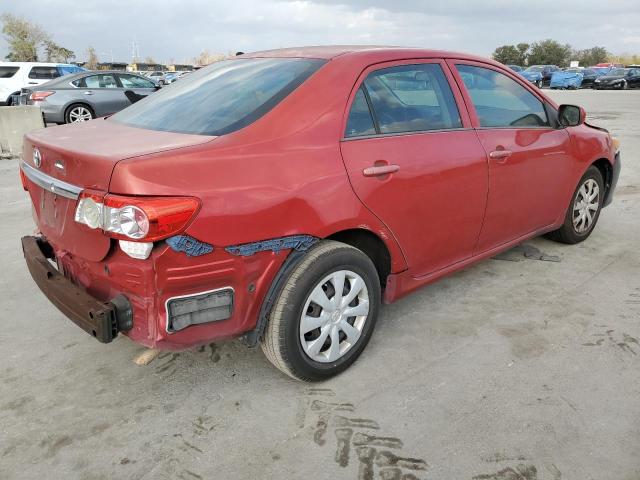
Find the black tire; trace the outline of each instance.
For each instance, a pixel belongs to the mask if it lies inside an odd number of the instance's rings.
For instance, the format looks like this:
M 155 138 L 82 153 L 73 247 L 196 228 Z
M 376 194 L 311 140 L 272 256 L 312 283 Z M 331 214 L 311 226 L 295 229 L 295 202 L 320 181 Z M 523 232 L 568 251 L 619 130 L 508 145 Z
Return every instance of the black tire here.
M 379 278 L 375 267 L 370 258 L 361 251 L 348 245 L 333 241 L 321 241 L 308 251 L 286 280 L 271 311 L 261 344 L 262 350 L 271 363 L 287 375 L 302 381 L 319 381 L 327 379 L 345 370 L 359 357 L 371 337 L 380 308 L 381 290 Z M 330 274 L 342 270 L 347 270 L 360 276 L 366 286 L 369 302 L 369 308 L 358 339 L 335 361 L 324 363 L 312 359 L 303 348 L 300 333 L 300 326 L 303 310 L 313 290 Z M 353 286 L 345 281 L 345 289 L 349 289 Z
M 577 244 L 587 239 L 595 228 L 601 212 L 604 197 L 605 193 L 603 177 L 599 169 L 592 165 L 587 170 L 578 183 L 573 195 L 569 206 L 565 215 L 565 220 L 563 224 L 559 229 L 549 233 L 546 235 L 548 239 L 567 244 Z M 599 191 L 597 199 L 597 209 L 594 214 L 592 222 L 585 231 L 579 232 L 574 225 L 574 210 L 581 188 L 590 180 L 596 181 Z
M 536 86 L 540 89 L 542 89 L 544 85 L 543 81 L 541 80 L 540 80 L 536 82 Z
M 90 115 L 92 119 L 96 118 L 95 113 L 92 108 L 88 105 L 84 103 L 76 103 L 71 105 L 65 110 L 65 114 L 64 118 L 66 123 L 74 123 L 71 117 L 76 109 L 82 108 L 86 110 Z

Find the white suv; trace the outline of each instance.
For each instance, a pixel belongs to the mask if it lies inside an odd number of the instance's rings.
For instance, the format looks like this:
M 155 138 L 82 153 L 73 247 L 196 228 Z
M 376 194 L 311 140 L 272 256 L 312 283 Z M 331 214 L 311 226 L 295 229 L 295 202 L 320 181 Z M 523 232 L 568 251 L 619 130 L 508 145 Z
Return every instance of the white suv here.
M 84 69 L 75 65 L 54 63 L 18 62 L 0 62 L 0 106 L 12 104 L 12 95 L 18 95 L 23 87 L 31 87 L 42 84 L 55 78 L 65 75 L 84 71 Z

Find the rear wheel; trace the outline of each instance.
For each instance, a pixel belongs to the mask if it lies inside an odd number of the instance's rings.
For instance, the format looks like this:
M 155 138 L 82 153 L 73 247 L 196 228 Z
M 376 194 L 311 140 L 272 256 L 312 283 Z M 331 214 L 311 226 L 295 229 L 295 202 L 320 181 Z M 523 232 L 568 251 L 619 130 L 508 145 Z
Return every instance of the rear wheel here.
M 92 109 L 88 105 L 84 104 L 74 104 L 67 108 L 65 115 L 65 122 L 69 123 L 86 122 L 96 117 Z
M 348 245 L 332 241 L 322 241 L 311 249 L 291 273 L 278 296 L 270 315 L 261 345 L 266 356 L 276 367 L 291 377 L 306 381 L 317 381 L 329 378 L 345 370 L 356 360 L 366 346 L 373 331 L 379 310 L 381 290 L 378 276 L 373 262 L 361 251 Z
M 13 99 L 14 95 L 18 95 L 21 93 L 19 92 L 15 92 L 10 95 L 9 95 L 5 104 L 7 106 L 12 106 L 13 104 Z
M 598 220 L 602 206 L 604 195 L 604 182 L 600 171 L 596 166 L 591 166 L 585 173 L 580 181 L 572 198 L 571 204 L 566 212 L 564 224 L 557 230 L 547 234 L 548 238 L 557 241 L 568 244 L 575 244 L 584 241 L 592 232 Z

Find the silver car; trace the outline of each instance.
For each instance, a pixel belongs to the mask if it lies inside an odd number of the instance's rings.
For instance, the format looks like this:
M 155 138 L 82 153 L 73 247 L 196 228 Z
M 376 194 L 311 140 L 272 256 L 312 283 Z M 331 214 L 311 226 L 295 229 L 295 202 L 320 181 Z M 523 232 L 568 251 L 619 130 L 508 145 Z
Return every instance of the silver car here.
M 112 114 L 121 110 L 152 93 L 160 87 L 150 79 L 129 72 L 113 71 L 93 71 L 63 77 L 30 89 L 23 89 L 23 95 L 27 104 L 39 106 L 47 123 L 67 123 L 87 121 L 99 117 Z

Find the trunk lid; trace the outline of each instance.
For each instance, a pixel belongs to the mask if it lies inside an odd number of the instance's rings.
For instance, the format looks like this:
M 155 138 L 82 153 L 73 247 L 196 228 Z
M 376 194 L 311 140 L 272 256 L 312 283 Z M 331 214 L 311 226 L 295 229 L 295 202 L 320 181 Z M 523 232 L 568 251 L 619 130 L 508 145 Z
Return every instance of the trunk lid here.
M 26 165 L 51 178 L 79 188 L 107 192 L 114 167 L 119 161 L 162 151 L 176 149 L 208 142 L 215 137 L 154 131 L 130 127 L 103 119 L 98 119 L 90 122 L 43 129 L 24 136 L 23 159 Z M 33 204 L 36 222 L 41 232 L 56 248 L 90 261 L 100 261 L 108 254 L 112 240 L 99 230 L 92 230 L 74 221 L 77 199 L 55 194 L 29 180 L 29 192 Z M 35 147 L 40 155 L 40 164 L 34 161 Z

